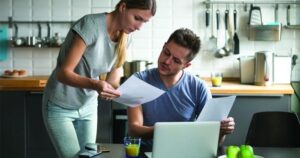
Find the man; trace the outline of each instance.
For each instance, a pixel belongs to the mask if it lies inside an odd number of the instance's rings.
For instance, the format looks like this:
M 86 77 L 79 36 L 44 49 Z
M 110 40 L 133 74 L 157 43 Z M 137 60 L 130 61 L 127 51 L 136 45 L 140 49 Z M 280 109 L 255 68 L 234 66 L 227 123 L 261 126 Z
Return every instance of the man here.
M 189 29 L 179 29 L 172 33 L 168 40 L 164 45 L 158 60 L 158 68 L 143 71 L 135 74 L 137 77 L 156 87 L 167 91 L 163 95 L 152 101 L 136 107 L 128 107 L 128 121 L 129 135 L 137 137 L 141 137 L 145 140 L 150 140 L 142 142 L 147 146 L 147 144 L 151 147 L 154 130 L 154 125 L 156 122 L 189 121 L 194 121 L 200 113 L 207 100 L 211 98 L 211 94 L 208 88 L 203 81 L 189 73 L 184 71 L 184 69 L 190 66 L 192 60 L 200 50 L 200 38 Z M 223 143 L 226 134 L 229 134 L 233 132 L 235 123 L 233 118 L 229 117 L 221 121 L 220 134 L 220 143 Z

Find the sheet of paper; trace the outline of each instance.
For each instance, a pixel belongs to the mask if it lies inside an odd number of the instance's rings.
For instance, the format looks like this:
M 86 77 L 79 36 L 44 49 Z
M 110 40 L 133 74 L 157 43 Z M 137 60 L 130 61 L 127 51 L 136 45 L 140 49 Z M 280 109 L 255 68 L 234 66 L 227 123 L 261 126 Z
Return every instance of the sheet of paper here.
M 197 117 L 197 121 L 220 121 L 228 117 L 230 111 L 236 98 L 236 96 L 231 96 L 227 97 L 222 97 L 209 99 L 203 108 L 198 118 Z
M 155 99 L 164 93 L 166 92 L 153 86 L 141 80 L 133 75 L 125 81 L 118 89 L 121 93 L 122 95 L 118 98 L 114 99 L 114 101 L 118 102 L 125 105 L 133 107 L 147 102 L 151 101 Z

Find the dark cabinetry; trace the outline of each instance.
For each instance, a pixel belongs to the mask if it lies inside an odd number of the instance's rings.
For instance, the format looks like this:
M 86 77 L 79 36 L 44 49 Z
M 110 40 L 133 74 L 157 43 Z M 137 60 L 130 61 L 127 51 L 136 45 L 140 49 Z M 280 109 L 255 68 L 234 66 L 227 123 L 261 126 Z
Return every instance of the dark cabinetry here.
M 3 158 L 22 158 L 27 153 L 24 149 L 26 142 L 26 129 L 25 122 L 26 118 L 25 107 L 25 97 L 24 92 L 2 92 L 0 93 L 1 119 L 1 127 L 0 132 L 1 130 L 0 153 L 0 157 Z
M 12 158 L 16 157 L 21 158 L 53 158 L 57 157 L 54 149 L 51 143 L 43 122 L 41 109 L 42 103 L 42 93 L 31 92 L 23 91 L 2 91 L 0 94 L 0 115 L 1 119 L 0 122 L 1 131 L 0 142 L 0 157 L 7 158 L 11 157 Z
M 52 145 L 45 127 L 43 122 L 42 113 L 42 93 L 40 92 L 29 92 L 27 93 L 26 94 L 26 103 L 25 101 L 26 107 L 26 153 L 28 158 L 41 158 L 39 157 L 48 158 L 53 158 L 57 157 L 53 145 Z

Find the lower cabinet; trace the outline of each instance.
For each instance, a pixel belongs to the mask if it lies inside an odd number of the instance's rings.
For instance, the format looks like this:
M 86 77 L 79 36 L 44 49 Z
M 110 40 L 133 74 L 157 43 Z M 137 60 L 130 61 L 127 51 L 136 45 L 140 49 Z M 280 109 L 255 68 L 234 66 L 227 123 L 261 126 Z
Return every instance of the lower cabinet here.
M 25 97 L 26 99 L 26 103 L 25 101 L 26 107 L 26 152 L 27 158 L 54 158 L 58 157 L 56 154 L 55 150 L 51 142 L 48 134 L 45 127 L 42 116 L 42 92 L 28 92 Z
M 47 158 L 57 158 L 56 153 L 51 143 L 43 122 L 42 115 L 42 93 L 31 92 L 25 91 L 1 91 L 0 94 L 0 141 L 0 158 L 41 158 L 39 157 Z
M 0 114 L 1 120 L 0 127 L 1 135 L 0 140 L 1 138 L 0 144 L 1 148 L 0 149 L 0 157 L 3 158 L 24 158 L 26 154 L 25 145 L 26 147 L 26 127 L 25 123 L 26 119 L 25 104 L 25 92 L 0 92 L 0 103 L 1 109 Z
M 253 114 L 257 112 L 270 111 L 291 111 L 291 96 L 289 95 L 263 95 L 259 96 L 237 96 L 236 100 L 230 112 L 229 116 L 234 117 L 235 123 L 236 123 L 234 132 L 226 137 L 224 144 L 227 145 L 239 145 L 244 144 L 246 139 L 247 133 Z M 220 96 L 216 96 L 214 97 L 218 97 Z

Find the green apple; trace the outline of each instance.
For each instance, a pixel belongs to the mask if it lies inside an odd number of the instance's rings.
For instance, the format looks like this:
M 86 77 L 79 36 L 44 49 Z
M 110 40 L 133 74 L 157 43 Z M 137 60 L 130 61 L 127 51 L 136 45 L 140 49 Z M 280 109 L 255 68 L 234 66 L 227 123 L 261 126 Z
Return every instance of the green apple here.
M 227 158 L 237 158 L 238 154 L 240 150 L 241 149 L 237 146 L 231 145 L 232 146 L 228 146 L 226 150 L 226 154 Z
M 238 154 L 238 158 L 253 158 L 254 156 L 253 148 L 249 145 L 241 145 L 240 148 L 240 150 Z

